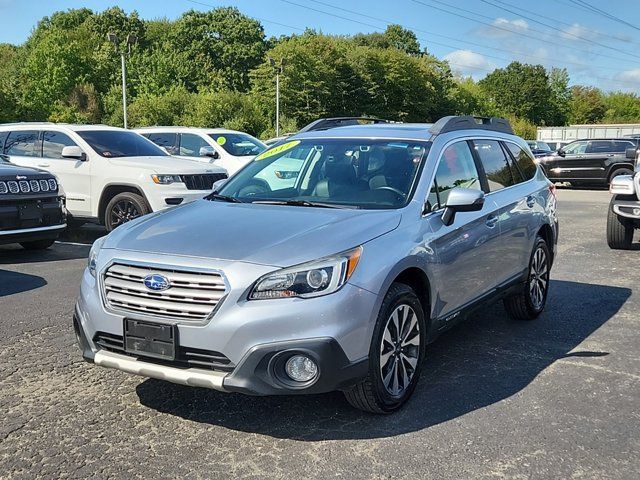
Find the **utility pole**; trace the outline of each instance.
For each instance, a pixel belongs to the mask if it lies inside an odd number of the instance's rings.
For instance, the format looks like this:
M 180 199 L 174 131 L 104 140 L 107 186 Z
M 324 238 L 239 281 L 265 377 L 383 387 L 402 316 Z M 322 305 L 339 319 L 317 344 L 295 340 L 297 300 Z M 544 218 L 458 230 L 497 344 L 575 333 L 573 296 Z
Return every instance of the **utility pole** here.
M 126 73 L 125 56 L 131 54 L 131 47 L 137 43 L 137 36 L 133 34 L 126 35 L 126 48 L 120 49 L 120 41 L 116 34 L 111 32 L 107 34 L 107 39 L 115 45 L 116 52 L 120 54 L 121 58 L 122 86 L 123 110 L 123 125 L 125 129 L 128 127 L 127 120 L 127 109 L 126 86 Z
M 280 75 L 284 72 L 284 68 L 286 64 L 286 59 L 281 58 L 278 66 L 273 58 L 269 57 L 269 62 L 272 68 L 274 68 L 276 75 L 276 123 L 276 137 L 280 136 L 279 135 L 280 115 Z

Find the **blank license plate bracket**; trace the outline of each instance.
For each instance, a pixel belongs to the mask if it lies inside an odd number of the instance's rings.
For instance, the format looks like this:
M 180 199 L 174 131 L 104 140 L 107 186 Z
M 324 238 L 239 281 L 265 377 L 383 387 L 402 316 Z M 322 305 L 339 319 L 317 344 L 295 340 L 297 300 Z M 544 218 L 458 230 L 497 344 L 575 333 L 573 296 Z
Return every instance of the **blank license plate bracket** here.
M 170 324 L 162 324 L 136 320 L 134 319 L 124 319 L 124 329 L 125 351 L 128 353 L 160 359 L 167 360 L 175 360 L 178 341 L 177 340 L 177 326 Z

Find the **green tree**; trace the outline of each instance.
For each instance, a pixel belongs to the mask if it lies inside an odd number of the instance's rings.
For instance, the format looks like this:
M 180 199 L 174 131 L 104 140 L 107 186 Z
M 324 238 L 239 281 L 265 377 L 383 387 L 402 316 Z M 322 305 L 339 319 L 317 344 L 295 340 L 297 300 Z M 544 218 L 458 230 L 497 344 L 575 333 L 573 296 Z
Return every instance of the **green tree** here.
M 504 68 L 495 70 L 479 82 L 479 84 L 490 100 L 501 110 L 517 117 L 526 119 L 535 124 L 546 124 L 553 123 L 553 118 L 550 114 L 549 105 L 553 96 L 546 71 L 541 65 L 532 65 L 513 62 Z
M 571 123 L 576 124 L 581 124 L 598 123 L 604 118 L 607 109 L 603 97 L 602 92 L 597 88 L 582 86 L 575 86 L 571 88 L 570 114 L 569 118 Z
M 614 92 L 604 95 L 604 102 L 606 110 L 603 119 L 605 123 L 640 123 L 640 99 L 635 93 Z
M 570 102 L 571 96 L 571 91 L 568 86 L 569 82 L 569 76 L 567 70 L 553 67 L 548 73 L 549 83 L 552 95 L 549 106 L 550 110 L 549 125 L 557 125 L 559 126 L 566 125 L 569 117 Z

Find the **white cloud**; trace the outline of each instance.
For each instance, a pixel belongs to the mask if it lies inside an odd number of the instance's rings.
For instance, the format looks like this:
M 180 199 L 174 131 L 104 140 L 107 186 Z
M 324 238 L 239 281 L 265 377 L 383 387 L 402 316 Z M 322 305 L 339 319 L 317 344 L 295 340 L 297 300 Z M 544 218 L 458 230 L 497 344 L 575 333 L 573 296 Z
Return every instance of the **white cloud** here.
M 640 89 L 640 68 L 624 71 L 617 75 L 617 79 L 627 82 L 637 82 L 638 84 L 636 90 Z
M 452 69 L 464 75 L 480 75 L 484 76 L 496 67 L 495 65 L 482 55 L 469 50 L 456 50 L 444 56 L 444 59 L 448 61 L 451 65 Z
M 494 20 L 491 26 L 485 26 L 478 29 L 477 31 L 481 36 L 490 37 L 504 37 L 516 35 L 525 32 L 529 30 L 529 24 L 523 19 L 509 20 L 500 16 Z

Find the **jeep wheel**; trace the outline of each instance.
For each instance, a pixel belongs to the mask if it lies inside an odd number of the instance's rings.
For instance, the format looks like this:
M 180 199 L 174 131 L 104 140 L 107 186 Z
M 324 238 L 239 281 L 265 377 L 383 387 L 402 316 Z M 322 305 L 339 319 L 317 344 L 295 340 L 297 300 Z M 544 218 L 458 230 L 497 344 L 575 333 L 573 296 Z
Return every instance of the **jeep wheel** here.
M 633 171 L 627 168 L 618 168 L 611 173 L 609 177 L 609 183 L 612 183 L 611 182 L 615 177 L 623 175 L 633 175 L 634 173 Z
M 390 288 L 383 301 L 375 327 L 369 354 L 369 369 L 367 377 L 361 382 L 344 392 L 349 403 L 356 408 L 373 413 L 390 413 L 400 408 L 409 398 L 413 392 L 418 381 L 425 353 L 426 335 L 426 324 L 421 304 L 414 291 L 404 284 L 394 283 Z
M 140 195 L 128 192 L 123 192 L 113 197 L 107 205 L 105 212 L 105 225 L 108 232 L 127 222 L 146 214 L 151 211 L 145 199 Z
M 44 239 L 42 240 L 37 240 L 25 242 L 20 242 L 20 244 L 24 249 L 29 250 L 43 250 L 48 248 L 55 243 L 55 239 Z
M 611 200 L 608 211 L 607 220 L 607 243 L 611 249 L 616 249 L 627 250 L 631 248 L 634 231 L 634 226 L 632 220 L 617 215 L 613 210 L 613 206 L 616 200 L 620 197 L 615 195 Z
M 512 318 L 520 320 L 532 320 L 538 317 L 545 307 L 549 285 L 550 266 L 551 266 L 549 249 L 544 239 L 538 237 L 535 243 L 528 267 L 527 282 L 520 292 L 504 299 L 504 305 L 507 312 Z

